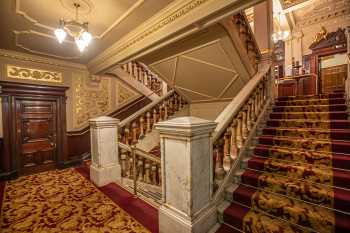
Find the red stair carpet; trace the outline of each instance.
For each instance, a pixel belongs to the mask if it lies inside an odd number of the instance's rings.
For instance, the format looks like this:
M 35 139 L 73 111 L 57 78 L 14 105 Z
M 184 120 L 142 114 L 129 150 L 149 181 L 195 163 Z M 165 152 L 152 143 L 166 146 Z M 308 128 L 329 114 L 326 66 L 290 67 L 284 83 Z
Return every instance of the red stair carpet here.
M 286 97 L 277 99 L 261 136 L 259 136 L 257 144 L 246 165 L 246 169 L 240 176 L 240 182 L 233 191 L 231 205 L 225 209 L 223 216 L 224 223 L 217 232 L 278 233 L 310 232 L 331 233 L 350 233 L 350 125 L 343 92 L 325 95 L 298 97 Z

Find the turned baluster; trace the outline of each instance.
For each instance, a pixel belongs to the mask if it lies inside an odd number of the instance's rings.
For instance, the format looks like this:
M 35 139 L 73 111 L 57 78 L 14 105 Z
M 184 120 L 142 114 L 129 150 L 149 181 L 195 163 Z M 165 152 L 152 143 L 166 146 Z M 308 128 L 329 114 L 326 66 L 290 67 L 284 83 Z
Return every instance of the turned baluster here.
M 127 151 L 123 149 L 120 149 L 120 153 L 121 165 L 121 173 L 122 177 L 125 177 L 127 174 Z
M 231 159 L 234 160 L 237 158 L 238 154 L 238 150 L 239 150 L 237 146 L 237 138 L 236 134 L 237 130 L 237 122 L 238 121 L 234 120 L 231 125 L 231 129 L 230 152 Z
M 162 183 L 162 178 L 161 169 L 160 165 L 157 166 L 158 176 L 158 180 L 159 180 L 158 184 L 161 185 Z
M 138 67 L 138 81 L 142 83 L 143 75 L 142 76 L 143 72 L 143 67 L 139 66 Z
M 132 143 L 135 144 L 137 143 L 138 139 L 137 135 L 138 133 L 138 127 L 136 122 L 135 120 L 132 124 Z
M 247 121 L 247 106 L 245 106 L 242 111 L 242 136 L 245 141 L 248 137 L 249 131 L 248 132 Z
M 163 121 L 164 120 L 163 115 L 164 117 L 163 110 L 163 106 L 161 105 L 158 106 L 159 117 L 159 121 Z
M 258 95 L 258 90 L 256 90 L 254 98 L 255 106 L 255 111 L 256 121 L 259 115 L 259 112 L 260 108 L 259 110 Z
M 150 167 L 151 169 L 150 161 L 146 159 L 145 162 L 145 167 L 144 182 L 147 183 L 151 183 L 151 176 Z
M 133 158 L 131 155 L 129 158 L 128 170 L 127 175 L 128 178 L 132 179 L 134 175 L 133 162 Z
M 129 125 L 126 125 L 124 128 L 124 143 L 127 145 L 131 144 L 129 142 L 130 134 L 129 136 L 130 132 Z
M 174 97 L 174 109 L 176 113 L 179 109 L 178 100 L 178 95 L 175 94 Z
M 248 132 L 250 132 L 252 128 L 252 121 L 251 117 L 252 118 L 251 114 L 252 110 L 251 101 L 250 98 L 247 104 L 247 126 Z
M 123 64 L 122 67 L 123 70 L 128 72 L 128 65 L 127 64 Z
M 153 126 L 158 122 L 157 111 L 156 106 L 153 110 Z
M 151 170 L 151 175 L 152 179 L 151 180 L 153 185 L 157 185 L 157 167 L 155 163 L 152 163 Z
M 145 134 L 144 129 L 144 124 L 145 120 L 143 114 L 140 118 L 140 124 L 139 129 L 140 127 L 140 132 L 139 139 L 142 139 L 143 138 Z
M 173 97 L 171 97 L 168 99 L 169 107 L 169 114 L 172 115 L 174 114 L 174 108 L 173 101 Z
M 165 120 L 168 119 L 168 102 L 166 99 L 163 104 L 164 114 L 164 118 Z
M 225 133 L 224 138 L 224 151 L 223 164 L 223 168 L 226 173 L 230 170 L 232 165 L 232 161 L 230 155 L 230 137 L 231 137 L 230 133 L 230 129 L 228 128 Z
M 144 70 L 142 77 L 143 75 L 143 83 L 147 88 L 148 86 L 148 77 L 147 70 Z
M 215 177 L 215 181 L 218 186 L 221 183 L 225 176 L 225 171 L 223 167 L 223 160 L 222 153 L 220 153 L 219 145 L 215 145 L 214 148 L 215 163 L 215 173 L 214 171 Z
M 142 158 L 138 158 L 137 165 L 137 176 L 138 174 L 137 180 L 141 182 L 143 181 L 144 169 L 144 162 Z
M 151 114 L 152 113 L 148 112 L 146 114 L 146 132 L 148 133 L 152 131 L 151 122 Z
M 132 74 L 133 70 L 133 64 L 134 63 L 130 62 L 126 65 L 128 65 L 128 69 L 127 69 L 129 74 Z
M 133 62 L 133 75 L 137 80 L 138 67 L 136 62 Z
M 242 128 L 242 113 L 240 112 L 237 118 L 236 136 L 237 147 L 240 149 L 240 147 L 241 149 L 243 145 Z

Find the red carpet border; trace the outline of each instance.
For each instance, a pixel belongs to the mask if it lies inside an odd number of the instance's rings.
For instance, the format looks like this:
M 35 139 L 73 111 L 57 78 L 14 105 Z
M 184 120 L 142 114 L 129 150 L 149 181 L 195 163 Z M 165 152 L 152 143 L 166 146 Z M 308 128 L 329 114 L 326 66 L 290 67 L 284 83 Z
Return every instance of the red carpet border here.
M 221 233 L 232 232 L 267 233 L 274 232 L 278 233 L 309 232 L 332 233 L 350 233 L 350 125 L 344 93 L 335 93 L 316 96 L 294 97 L 285 97 L 277 99 L 261 136 L 258 137 L 258 143 L 244 166 L 246 168 L 240 176 L 240 183 L 236 185 L 232 194 L 231 203 L 224 211 L 223 216 L 224 223 L 217 232 Z
M 144 226 L 153 233 L 159 233 L 158 218 L 158 210 L 140 199 L 135 197 L 130 193 L 116 184 L 112 183 L 98 188 L 114 202 L 120 207 L 133 217 Z M 86 178 L 90 180 L 89 168 L 85 167 L 80 167 L 75 169 Z

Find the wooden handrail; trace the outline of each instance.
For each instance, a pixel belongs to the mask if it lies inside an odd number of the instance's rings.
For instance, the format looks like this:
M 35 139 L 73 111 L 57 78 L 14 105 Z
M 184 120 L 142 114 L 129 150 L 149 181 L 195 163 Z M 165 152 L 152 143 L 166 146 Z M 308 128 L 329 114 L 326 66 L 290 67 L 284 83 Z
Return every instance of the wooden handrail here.
M 131 122 L 141 115 L 145 113 L 151 109 L 155 106 L 162 102 L 167 98 L 174 94 L 174 91 L 172 90 L 165 95 L 161 97 L 158 101 L 155 101 L 141 109 L 133 114 L 127 118 L 120 122 L 119 127 L 123 127 L 127 124 Z

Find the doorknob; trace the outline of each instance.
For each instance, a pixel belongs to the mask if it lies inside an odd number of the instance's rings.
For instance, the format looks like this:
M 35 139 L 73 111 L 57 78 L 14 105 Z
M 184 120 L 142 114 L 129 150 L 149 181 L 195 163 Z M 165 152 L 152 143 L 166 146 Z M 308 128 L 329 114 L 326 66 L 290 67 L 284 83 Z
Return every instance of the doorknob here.
M 52 148 L 56 148 L 56 143 L 51 142 L 50 144 Z

